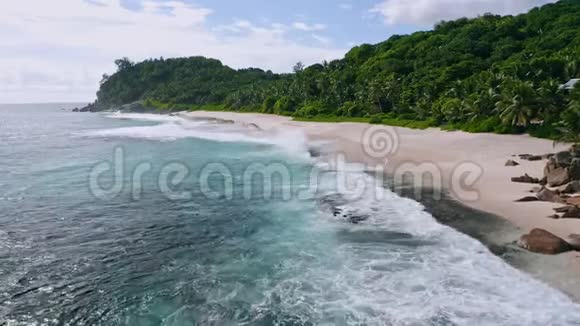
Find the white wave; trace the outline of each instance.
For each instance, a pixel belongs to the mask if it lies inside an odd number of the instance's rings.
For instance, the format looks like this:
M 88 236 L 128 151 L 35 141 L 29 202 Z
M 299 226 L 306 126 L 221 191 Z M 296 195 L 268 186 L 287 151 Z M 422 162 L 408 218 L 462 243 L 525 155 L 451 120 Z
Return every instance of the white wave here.
M 128 113 L 122 113 L 118 112 L 116 113 L 106 114 L 105 117 L 114 119 L 131 120 L 143 121 L 160 122 L 173 122 L 184 121 L 184 119 L 178 116 L 174 116 L 157 114 L 150 114 Z
M 480 242 L 439 223 L 418 202 L 403 198 L 384 188 L 375 189 L 375 180 L 362 172 L 359 177 L 367 180 L 368 190 L 357 199 L 338 204 L 338 208 L 355 215 L 368 215 L 369 219 L 356 226 L 344 225 L 338 234 L 336 247 L 327 252 L 342 264 L 338 272 L 325 267 L 315 268 L 302 267 L 307 275 L 299 275 L 274 289 L 288 296 L 283 301 L 289 305 L 298 304 L 294 299 L 300 298 L 304 302 L 316 302 L 316 307 L 321 307 L 323 317 L 338 312 L 343 316 L 350 316 L 350 322 L 344 324 L 388 325 L 468 325 L 577 325 L 580 320 L 580 307 L 563 294 L 511 266 L 493 254 Z M 325 180 L 323 184 L 329 194 L 349 197 L 349 191 L 336 191 L 333 180 Z M 318 285 L 325 290 L 319 293 L 310 293 L 302 291 L 305 282 Z M 337 217 L 323 212 L 322 217 L 335 224 Z M 375 198 L 378 191 L 384 192 L 381 200 Z M 333 178 L 331 173 L 326 178 Z
M 159 124 L 151 126 L 138 126 L 90 131 L 82 135 L 92 137 L 104 137 L 111 138 L 116 137 L 166 141 L 171 141 L 188 138 L 194 138 L 222 142 L 241 142 L 273 145 L 288 152 L 307 154 L 307 140 L 304 132 L 298 129 L 281 129 L 268 132 L 250 129 L 242 125 L 236 124 L 222 124 L 210 121 L 185 119 L 177 116 L 172 116 L 152 114 L 132 114 L 115 113 L 106 116 L 115 119 L 128 119 L 142 121 L 159 122 Z

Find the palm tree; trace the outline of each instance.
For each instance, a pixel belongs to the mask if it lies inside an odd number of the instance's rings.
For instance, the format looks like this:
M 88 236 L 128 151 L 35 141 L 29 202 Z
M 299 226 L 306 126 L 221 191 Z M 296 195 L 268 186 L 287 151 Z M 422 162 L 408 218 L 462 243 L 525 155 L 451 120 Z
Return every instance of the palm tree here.
M 562 92 L 560 88 L 560 84 L 557 80 L 549 79 L 550 80 L 543 81 L 537 91 L 539 98 L 539 113 L 545 121 L 551 121 L 558 116 L 559 111 L 564 105 L 564 101 Z
M 560 123 L 560 130 L 562 134 L 560 141 L 569 142 L 580 143 L 580 101 L 571 101 L 566 111 L 562 115 L 562 120 Z
M 489 89 L 471 95 L 464 101 L 465 105 L 466 112 L 466 116 L 470 121 L 474 121 L 484 117 L 488 117 L 495 108 L 495 103 L 499 100 L 499 96 L 496 92 L 494 88 L 487 88 Z
M 506 124 L 513 126 L 520 126 L 527 127 L 531 121 L 532 111 L 529 106 L 525 105 L 524 100 L 520 95 L 517 95 L 512 98 L 508 100 L 503 100 L 498 102 L 497 106 L 500 112 L 500 119 Z
M 580 60 L 579 60 L 574 56 L 569 55 L 564 57 L 564 58 L 567 62 L 566 67 L 566 78 L 569 79 L 580 77 Z
M 367 87 L 367 91 L 369 102 L 377 105 L 379 109 L 379 112 L 385 112 L 385 104 L 394 104 L 394 99 L 397 95 L 396 82 L 393 75 L 385 78 L 378 77 L 374 79 L 369 83 Z
M 496 104 L 496 111 L 500 114 L 500 118 L 504 124 L 507 124 L 512 126 L 527 127 L 531 121 L 535 116 L 537 108 L 537 95 L 531 83 L 519 81 L 520 80 L 512 80 L 505 83 L 502 90 L 501 98 Z

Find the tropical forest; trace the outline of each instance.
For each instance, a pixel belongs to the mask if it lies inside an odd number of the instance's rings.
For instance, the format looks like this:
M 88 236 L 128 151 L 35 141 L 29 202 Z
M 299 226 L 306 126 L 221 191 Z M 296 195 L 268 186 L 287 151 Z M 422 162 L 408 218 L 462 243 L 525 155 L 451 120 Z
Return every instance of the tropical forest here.
M 257 68 L 233 69 L 214 59 L 199 57 L 166 59 L 158 58 L 136 63 L 127 58 L 116 60 L 117 72 L 103 77 L 95 106 L 101 110 L 110 109 L 131 103 L 139 103 L 146 108 L 159 111 L 220 110 L 288 115 L 300 120 L 329 121 L 356 121 L 418 128 L 439 127 L 450 130 L 462 130 L 472 132 L 529 133 L 535 136 L 577 142 L 580 134 L 580 82 L 574 84 L 580 76 L 580 0 L 562 0 L 516 16 L 500 16 L 488 14 L 475 18 L 439 22 L 432 30 L 405 35 L 394 35 L 379 44 L 364 44 L 353 48 L 341 59 L 306 66 L 300 62 L 295 65 L 292 73 L 279 74 Z

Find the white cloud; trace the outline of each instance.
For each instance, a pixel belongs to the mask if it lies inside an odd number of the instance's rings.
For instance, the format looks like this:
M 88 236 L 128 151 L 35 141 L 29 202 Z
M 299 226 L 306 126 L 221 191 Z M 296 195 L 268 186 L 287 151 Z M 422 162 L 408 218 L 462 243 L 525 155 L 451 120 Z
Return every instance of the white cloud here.
M 121 0 L 91 0 L 91 3 L 81 0 L 46 1 L 42 0 L 21 0 L 17 1 L 0 1 L 0 102 L 77 101 L 92 101 L 102 74 L 114 72 L 114 59 L 126 56 L 136 61 L 154 57 L 171 57 L 201 55 L 220 59 L 226 64 L 237 68 L 255 66 L 280 72 L 289 71 L 295 62 L 313 63 L 342 56 L 345 49 L 334 49 L 323 45 L 315 46 L 302 44 L 292 40 L 288 33 L 289 28 L 279 24 L 260 25 L 241 20 L 227 26 L 211 28 L 206 20 L 212 13 L 212 9 L 189 5 L 179 1 L 158 2 L 151 0 L 142 0 L 140 11 L 132 11 L 121 6 Z
M 298 30 L 307 31 L 320 31 L 326 29 L 326 26 L 322 24 L 314 24 L 310 25 L 306 23 L 302 22 L 294 22 L 292 25 L 292 27 Z
M 432 25 L 443 20 L 450 20 L 465 17 L 474 17 L 489 12 L 496 14 L 516 14 L 524 12 L 533 7 L 556 1 L 558 0 L 384 0 L 371 9 L 371 12 L 381 14 L 387 24 L 399 24 Z
M 331 44 L 332 42 L 333 41 L 329 38 L 318 34 L 312 34 L 312 37 L 317 41 L 322 44 L 327 45 Z

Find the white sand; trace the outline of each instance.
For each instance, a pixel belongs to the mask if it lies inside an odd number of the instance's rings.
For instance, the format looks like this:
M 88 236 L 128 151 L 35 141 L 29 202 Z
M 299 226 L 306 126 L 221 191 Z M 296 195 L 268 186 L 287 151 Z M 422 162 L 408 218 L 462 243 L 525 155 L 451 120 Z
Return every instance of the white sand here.
M 416 163 L 433 162 L 442 172 L 445 189 L 451 189 L 452 176 L 456 167 L 467 162 L 473 162 L 482 169 L 483 174 L 471 188 L 479 194 L 479 198 L 474 201 L 463 199 L 451 193 L 458 200 L 470 207 L 499 216 L 510 221 L 516 226 L 527 232 L 534 228 L 543 228 L 563 238 L 567 238 L 572 233 L 580 233 L 580 220 L 555 220 L 546 218 L 554 213 L 553 208 L 559 205 L 544 202 L 522 203 L 514 203 L 517 199 L 531 195 L 530 191 L 535 185 L 514 183 L 509 179 L 527 173 L 534 177 L 542 178 L 545 161 L 529 162 L 511 156 L 518 154 L 540 154 L 553 153 L 569 146 L 555 145 L 552 141 L 519 135 L 472 134 L 463 132 L 448 132 L 437 129 L 417 130 L 394 127 L 393 129 L 398 137 L 398 150 L 389 157 L 388 171 L 394 172 L 403 164 L 410 162 Z M 258 114 L 245 114 L 226 112 L 195 112 L 184 114 L 190 117 L 209 117 L 255 124 L 265 130 L 284 128 L 301 128 L 310 140 L 325 140 L 334 142 L 337 150 L 346 154 L 349 161 L 376 164 L 383 161 L 367 155 L 363 149 L 363 134 L 372 125 L 356 123 L 322 123 L 296 122 L 286 117 Z M 578 253 L 570 253 L 565 255 L 571 268 L 580 272 L 580 261 Z M 517 167 L 505 167 L 507 159 L 513 159 L 522 164 Z

